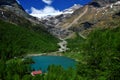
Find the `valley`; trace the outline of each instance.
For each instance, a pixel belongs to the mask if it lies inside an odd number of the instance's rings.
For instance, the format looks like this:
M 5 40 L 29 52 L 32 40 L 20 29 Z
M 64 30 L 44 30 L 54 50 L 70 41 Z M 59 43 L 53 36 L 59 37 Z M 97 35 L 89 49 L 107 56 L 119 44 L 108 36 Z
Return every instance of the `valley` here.
M 67 9 L 63 10 L 62 14 L 55 16 L 47 16 L 41 19 L 37 17 L 34 17 L 28 14 L 20 4 L 15 0 L 1 0 L 0 3 L 0 80 L 119 80 L 120 78 L 120 0 L 93 0 L 85 5 L 81 6 L 76 4 L 71 7 Z M 40 66 L 35 66 L 39 69 L 35 70 L 29 65 L 36 63 L 29 57 L 38 57 L 36 60 L 40 59 L 40 56 L 45 58 L 43 59 L 48 62 L 53 62 L 57 63 L 58 58 L 61 57 L 61 62 L 65 66 L 71 65 L 76 67 L 75 68 L 71 67 L 67 67 L 65 70 L 61 65 L 50 65 L 46 68 L 47 72 L 38 75 L 32 76 L 31 73 L 33 71 L 41 70 Z M 67 64 L 67 59 L 68 57 L 72 60 L 76 61 L 78 64 L 71 63 Z M 45 57 L 49 57 L 52 56 L 48 61 Z M 42 63 L 46 65 L 45 61 Z M 54 61 L 51 61 L 53 58 L 54 57 Z

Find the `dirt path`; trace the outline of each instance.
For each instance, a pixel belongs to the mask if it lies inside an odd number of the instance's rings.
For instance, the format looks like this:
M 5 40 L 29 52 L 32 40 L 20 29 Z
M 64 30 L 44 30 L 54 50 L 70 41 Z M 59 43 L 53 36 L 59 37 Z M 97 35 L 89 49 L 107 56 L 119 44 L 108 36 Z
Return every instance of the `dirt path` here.
M 83 13 L 79 15 L 76 19 L 74 19 L 72 23 L 67 26 L 66 29 L 70 28 L 72 25 L 77 23 L 80 18 L 86 14 L 88 10 L 88 6 L 87 5 Z M 86 37 L 79 33 L 80 36 L 84 39 L 86 39 Z
M 84 39 L 88 39 L 84 36 L 79 32 L 79 36 L 80 36 Z
M 67 26 L 66 29 L 70 28 L 72 25 L 77 23 L 80 18 L 85 15 L 88 10 L 88 6 L 87 5 L 85 11 L 81 14 L 75 19 L 74 19 L 72 23 Z

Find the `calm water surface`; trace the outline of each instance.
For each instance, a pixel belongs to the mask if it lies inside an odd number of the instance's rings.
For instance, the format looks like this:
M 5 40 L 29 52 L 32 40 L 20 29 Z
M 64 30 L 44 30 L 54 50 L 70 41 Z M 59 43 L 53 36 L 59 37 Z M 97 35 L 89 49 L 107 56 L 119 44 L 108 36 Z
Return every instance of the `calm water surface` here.
M 36 70 L 39 70 L 40 69 L 45 72 L 47 71 L 48 66 L 53 64 L 56 65 L 60 65 L 65 69 L 69 68 L 70 67 L 76 68 L 75 67 L 76 61 L 70 58 L 69 58 L 62 56 L 33 56 L 32 58 L 35 63 L 30 65 L 32 66 L 31 67 Z

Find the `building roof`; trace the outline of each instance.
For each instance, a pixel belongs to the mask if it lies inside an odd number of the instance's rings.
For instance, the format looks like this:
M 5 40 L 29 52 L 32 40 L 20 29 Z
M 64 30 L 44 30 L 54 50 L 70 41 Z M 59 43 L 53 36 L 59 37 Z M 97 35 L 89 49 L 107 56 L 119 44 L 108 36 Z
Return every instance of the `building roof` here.
M 40 74 L 42 74 L 42 71 L 40 70 L 36 71 L 32 71 L 31 74 L 33 76 Z

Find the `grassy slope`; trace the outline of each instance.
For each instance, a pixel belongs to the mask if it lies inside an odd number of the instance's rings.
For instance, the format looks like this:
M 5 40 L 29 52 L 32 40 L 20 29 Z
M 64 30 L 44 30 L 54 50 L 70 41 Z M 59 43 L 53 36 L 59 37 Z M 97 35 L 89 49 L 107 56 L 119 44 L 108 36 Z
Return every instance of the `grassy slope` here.
M 45 32 L 41 29 L 40 31 L 39 29 L 39 33 L 34 32 L 33 30 L 29 30 L 26 28 L 20 26 L 16 26 L 16 25 L 10 23 L 4 22 L 0 20 L 0 52 L 3 56 L 4 53 L 6 55 L 4 56 L 11 57 L 23 54 L 29 52 L 46 52 L 55 51 L 57 48 L 57 44 L 58 40 L 51 35 Z
M 76 37 L 76 38 L 68 40 L 68 46 L 70 49 L 68 52 L 64 53 L 65 55 L 76 59 L 82 62 L 85 62 L 83 60 L 84 54 L 81 54 L 85 51 L 91 52 L 92 51 L 87 49 L 85 50 L 84 51 L 83 46 L 86 44 L 83 44 L 87 41 L 89 43 L 91 42 L 88 40 L 92 35 L 93 37 L 93 39 L 91 41 L 93 40 L 94 43 L 98 43 L 97 44 L 102 41 L 102 39 L 98 37 L 103 34 L 106 35 L 107 35 L 105 32 L 106 31 L 107 31 L 108 29 L 109 33 L 113 34 L 111 33 L 114 33 L 113 39 L 115 37 L 117 39 L 119 39 L 119 36 L 117 35 L 118 34 L 112 31 L 109 31 L 110 30 L 115 30 L 113 29 L 117 28 L 118 30 L 116 30 L 117 33 L 118 31 L 119 33 L 119 28 L 116 27 L 119 27 L 120 27 L 120 22 L 119 21 L 120 17 L 116 15 L 114 15 L 114 19 L 113 17 L 112 22 L 111 20 L 107 21 L 104 22 L 107 24 L 95 25 L 98 26 L 98 29 L 96 29 L 92 30 L 93 32 L 86 37 L 89 37 L 85 40 L 83 39 L 79 36 Z M 107 36 L 105 38 L 106 39 L 106 43 L 109 43 L 107 40 L 108 40 L 107 37 Z M 107 29 L 103 28 L 104 26 L 109 27 L 111 28 L 105 28 Z M 97 34 L 97 32 L 98 31 L 101 32 Z M 93 35 L 98 34 L 96 36 L 96 37 Z M 88 46 L 91 47 L 92 47 L 92 45 Z M 99 42 L 97 42 L 96 41 L 97 38 L 97 41 L 99 41 Z M 120 43 L 115 43 L 118 44 Z M 93 30 L 97 30 L 95 31 Z M 104 38 L 104 36 L 102 37 Z M 107 45 L 109 44 L 105 44 Z
M 71 48 L 69 52 L 64 53 L 65 55 L 75 59 L 79 60 L 80 63 L 78 64 L 77 69 L 77 74 L 82 77 L 80 80 L 119 80 L 120 76 L 120 44 L 120 24 L 119 26 L 115 26 L 118 28 L 110 29 L 99 29 L 94 31 L 90 33 L 87 39 L 81 42 L 82 39 L 79 37 L 76 38 L 72 40 L 68 40 L 69 42 L 68 47 L 70 47 Z M 73 42 L 74 40 L 74 44 Z

